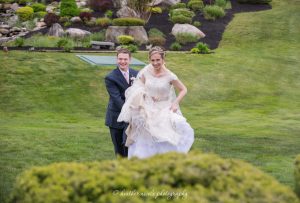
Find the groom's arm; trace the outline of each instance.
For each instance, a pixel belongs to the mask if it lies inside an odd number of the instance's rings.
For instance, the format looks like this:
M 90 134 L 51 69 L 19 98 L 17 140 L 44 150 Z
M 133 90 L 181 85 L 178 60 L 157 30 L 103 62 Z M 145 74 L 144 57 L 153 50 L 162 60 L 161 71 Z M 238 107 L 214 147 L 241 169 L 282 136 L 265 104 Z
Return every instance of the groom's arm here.
M 121 95 L 121 93 L 119 89 L 113 80 L 108 77 L 106 77 L 105 80 L 106 88 L 114 104 L 120 109 L 117 110 L 121 111 L 122 107 L 125 102 L 122 98 Z

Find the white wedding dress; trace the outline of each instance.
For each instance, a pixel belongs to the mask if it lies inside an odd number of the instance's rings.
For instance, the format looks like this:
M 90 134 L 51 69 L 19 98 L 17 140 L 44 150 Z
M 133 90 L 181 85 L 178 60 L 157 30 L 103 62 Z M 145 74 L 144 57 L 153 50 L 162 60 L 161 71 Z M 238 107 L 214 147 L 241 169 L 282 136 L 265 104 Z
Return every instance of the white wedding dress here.
M 172 103 L 176 98 L 175 92 L 171 81 L 179 79 L 175 74 L 168 70 L 167 73 L 160 77 L 156 77 L 151 73 L 152 65 L 150 64 L 140 71 L 132 86 L 126 90 L 126 101 L 118 118 L 118 122 L 124 121 L 130 124 L 126 131 L 127 137 L 126 146 L 128 146 L 128 158 L 134 157 L 145 158 L 155 155 L 172 151 L 187 153 L 191 147 L 194 141 L 194 132 L 190 125 L 186 121 L 179 110 L 175 113 L 170 110 Z M 145 79 L 145 85 L 141 79 L 142 75 Z

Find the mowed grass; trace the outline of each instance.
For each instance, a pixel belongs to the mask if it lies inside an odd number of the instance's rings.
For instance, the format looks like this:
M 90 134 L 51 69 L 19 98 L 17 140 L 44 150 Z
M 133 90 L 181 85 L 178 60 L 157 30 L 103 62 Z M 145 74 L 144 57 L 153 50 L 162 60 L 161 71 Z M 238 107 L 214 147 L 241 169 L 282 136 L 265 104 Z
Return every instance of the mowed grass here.
M 167 65 L 188 86 L 188 93 L 181 106 L 184 115 L 195 130 L 196 139 L 192 150 L 201 150 L 205 152 L 213 152 L 227 158 L 237 158 L 250 162 L 276 178 L 282 183 L 293 187 L 293 162 L 296 154 L 300 154 L 300 26 L 300 2 L 295 0 L 273 0 L 273 9 L 259 12 L 237 14 L 227 28 L 220 46 L 213 55 L 197 55 L 174 53 L 167 53 Z M 7 54 L 0 52 L 0 85 L 0 202 L 4 201 L 12 189 L 16 176 L 26 169 L 38 165 L 46 165 L 54 162 L 67 161 L 82 162 L 109 159 L 115 159 L 108 129 L 104 125 L 105 110 L 108 99 L 103 80 L 105 75 L 115 67 L 101 67 L 91 66 L 77 58 L 74 53 L 55 53 L 11 52 Z M 147 62 L 147 53 L 138 53 L 133 56 Z

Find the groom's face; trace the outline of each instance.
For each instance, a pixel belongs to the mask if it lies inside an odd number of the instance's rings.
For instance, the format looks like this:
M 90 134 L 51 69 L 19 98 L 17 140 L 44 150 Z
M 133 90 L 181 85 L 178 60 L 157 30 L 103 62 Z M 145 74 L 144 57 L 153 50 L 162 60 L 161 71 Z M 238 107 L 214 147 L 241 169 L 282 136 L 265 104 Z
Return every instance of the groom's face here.
M 119 53 L 117 57 L 117 63 L 119 68 L 124 71 L 127 71 L 130 63 L 130 58 L 129 54 L 125 53 Z

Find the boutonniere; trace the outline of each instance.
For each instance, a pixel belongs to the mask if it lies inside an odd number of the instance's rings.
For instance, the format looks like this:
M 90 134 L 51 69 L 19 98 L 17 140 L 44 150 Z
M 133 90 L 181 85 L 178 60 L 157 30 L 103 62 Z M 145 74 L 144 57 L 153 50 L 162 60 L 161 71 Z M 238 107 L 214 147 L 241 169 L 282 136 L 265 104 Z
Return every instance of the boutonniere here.
M 130 77 L 130 82 L 133 83 L 136 78 L 134 77 Z

